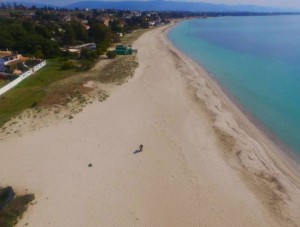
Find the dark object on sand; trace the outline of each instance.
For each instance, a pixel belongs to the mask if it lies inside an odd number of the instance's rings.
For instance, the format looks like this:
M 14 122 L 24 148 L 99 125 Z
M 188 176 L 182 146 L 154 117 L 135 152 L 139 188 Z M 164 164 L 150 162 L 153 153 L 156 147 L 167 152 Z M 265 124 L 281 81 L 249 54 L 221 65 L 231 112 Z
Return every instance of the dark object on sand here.
M 16 196 L 1 209 L 0 210 L 0 226 L 3 227 L 12 227 L 16 225 L 19 219 L 27 209 L 29 204 L 35 199 L 33 198 L 35 198 L 33 194 L 27 194 L 23 195 L 18 195 Z M 9 192 L 10 195 L 12 193 L 11 189 L 5 192 Z M 2 189 L 0 189 L 1 191 L 2 193 Z
M 142 143 L 139 147 L 140 152 L 144 151 L 143 150 L 143 146 Z
M 92 167 L 93 165 L 91 163 L 87 166 L 89 167 Z
M 0 188 L 0 210 L 6 205 L 12 201 L 14 199 L 15 193 L 12 188 L 12 187 L 9 186 L 5 188 Z
M 133 152 L 133 154 L 137 154 L 143 151 L 143 147 L 142 143 L 139 147 L 139 149 Z

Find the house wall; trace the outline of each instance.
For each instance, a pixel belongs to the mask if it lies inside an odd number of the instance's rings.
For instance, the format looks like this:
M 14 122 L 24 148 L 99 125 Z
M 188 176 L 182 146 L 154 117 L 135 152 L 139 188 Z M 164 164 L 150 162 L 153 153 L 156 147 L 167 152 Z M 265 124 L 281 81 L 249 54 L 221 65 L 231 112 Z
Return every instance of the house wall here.
M 4 61 L 1 61 L 1 58 L 0 61 L 0 72 L 3 72 L 4 70 Z
M 8 55 L 10 56 L 5 56 L 0 58 L 0 72 L 4 72 L 5 70 L 5 65 L 10 62 L 20 58 L 20 55 Z
M 17 85 L 22 81 L 33 74 L 37 71 L 42 68 L 46 65 L 46 61 L 44 61 L 39 64 L 35 66 L 31 69 L 20 75 L 18 78 L 14 80 L 10 83 L 0 89 L 0 95 L 1 95 L 8 91 Z
M 6 60 L 2 57 L 1 59 L 0 57 L 0 72 L 3 72 L 5 68 L 5 64 Z

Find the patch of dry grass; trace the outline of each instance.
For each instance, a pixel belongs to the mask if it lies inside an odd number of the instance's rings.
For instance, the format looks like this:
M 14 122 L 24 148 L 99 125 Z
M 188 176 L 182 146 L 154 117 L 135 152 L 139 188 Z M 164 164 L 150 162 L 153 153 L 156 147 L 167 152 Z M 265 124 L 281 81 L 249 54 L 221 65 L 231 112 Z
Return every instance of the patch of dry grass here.
M 122 43 L 125 45 L 132 45 L 135 40 L 136 40 L 142 35 L 146 32 L 150 30 L 148 29 L 140 29 L 136 30 L 129 34 L 126 34 L 122 39 Z
M 0 78 L 0 88 L 5 86 L 5 85 L 9 83 L 9 82 L 5 80 L 1 80 Z
M 94 79 L 102 83 L 112 83 L 121 84 L 127 81 L 126 80 L 126 79 L 132 77 L 136 68 L 138 65 L 138 63 L 136 59 L 136 56 L 118 56 L 118 57 L 108 64 L 101 70 L 98 72 Z

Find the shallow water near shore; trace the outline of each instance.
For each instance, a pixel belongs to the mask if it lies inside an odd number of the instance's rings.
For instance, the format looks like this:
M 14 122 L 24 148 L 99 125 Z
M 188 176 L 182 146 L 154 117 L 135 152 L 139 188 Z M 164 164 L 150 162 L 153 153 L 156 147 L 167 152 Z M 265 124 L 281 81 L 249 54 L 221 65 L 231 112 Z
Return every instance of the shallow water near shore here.
M 300 157 L 300 71 L 299 63 L 300 57 L 300 44 L 299 40 L 300 34 L 300 16 L 274 16 L 260 17 L 226 17 L 203 19 L 196 19 L 181 22 L 168 33 L 168 37 L 175 46 L 205 68 L 226 90 L 240 106 L 253 116 L 285 144 L 293 150 L 298 157 Z

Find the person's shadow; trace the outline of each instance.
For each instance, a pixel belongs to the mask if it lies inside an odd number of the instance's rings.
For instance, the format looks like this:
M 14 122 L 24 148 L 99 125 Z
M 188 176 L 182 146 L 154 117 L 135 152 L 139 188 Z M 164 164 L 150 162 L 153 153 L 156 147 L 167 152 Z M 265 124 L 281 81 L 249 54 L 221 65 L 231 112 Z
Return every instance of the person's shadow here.
M 133 152 L 133 154 L 137 154 L 143 151 L 141 150 L 137 150 Z

